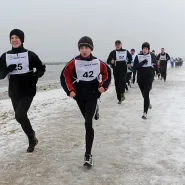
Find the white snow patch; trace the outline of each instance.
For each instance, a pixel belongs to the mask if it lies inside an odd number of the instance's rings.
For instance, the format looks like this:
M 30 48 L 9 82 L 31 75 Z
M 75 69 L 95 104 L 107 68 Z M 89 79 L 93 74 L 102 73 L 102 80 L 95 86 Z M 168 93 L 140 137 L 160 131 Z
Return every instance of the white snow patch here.
M 184 68 L 180 69 L 169 70 L 167 82 L 155 80 L 151 94 L 151 100 L 153 107 L 148 116 L 148 120 L 144 121 L 141 119 L 143 106 L 143 100 L 139 90 L 135 85 L 126 96 L 126 101 L 121 105 L 117 104 L 114 86 L 112 86 L 108 92 L 104 94 L 101 100 L 100 111 L 100 120 L 95 122 L 95 140 L 93 150 L 93 157 L 95 166 L 91 170 L 87 170 L 83 167 L 84 143 L 84 121 L 74 100 L 66 96 L 63 90 L 59 89 L 46 92 L 39 92 L 36 96 L 29 112 L 29 116 L 39 139 L 39 143 L 34 154 L 26 154 L 27 140 L 19 125 L 14 119 L 14 115 L 10 100 L 0 100 L 0 149 L 0 185 L 74 185 L 169 185 L 185 185 L 185 145 L 185 108 L 184 104 L 185 100 L 185 75 Z

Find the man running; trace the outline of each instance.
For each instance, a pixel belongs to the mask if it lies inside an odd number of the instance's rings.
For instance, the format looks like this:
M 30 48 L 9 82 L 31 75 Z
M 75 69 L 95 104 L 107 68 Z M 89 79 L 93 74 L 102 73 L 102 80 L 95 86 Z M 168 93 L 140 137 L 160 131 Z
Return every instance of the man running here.
M 125 90 L 127 71 L 127 67 L 129 67 L 130 69 L 131 65 L 132 57 L 128 50 L 124 49 L 122 49 L 122 44 L 120 40 L 117 40 L 115 43 L 115 45 L 116 49 L 112 51 L 109 55 L 108 60 L 107 58 L 107 62 L 113 69 L 113 73 L 115 81 L 116 92 L 117 94 L 118 104 L 121 104 L 125 99 Z
M 165 83 L 166 82 L 167 70 L 167 63 L 169 59 L 170 61 L 170 55 L 169 57 L 168 53 L 165 53 L 165 49 L 163 48 L 162 47 L 161 52 L 157 57 L 157 60 L 161 61 L 160 62 L 160 67 L 161 77 L 161 81 L 163 78 Z

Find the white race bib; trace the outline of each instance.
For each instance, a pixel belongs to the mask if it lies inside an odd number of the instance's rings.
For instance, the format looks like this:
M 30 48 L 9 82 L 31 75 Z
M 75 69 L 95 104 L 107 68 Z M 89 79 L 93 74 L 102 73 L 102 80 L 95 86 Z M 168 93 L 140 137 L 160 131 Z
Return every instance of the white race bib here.
M 11 54 L 6 54 L 6 61 L 7 67 L 12 64 L 16 64 L 17 66 L 15 70 L 9 73 L 9 75 L 22 74 L 24 74 L 30 72 L 29 65 L 29 63 L 28 52 L 23 52 L 25 53 Z
M 97 59 L 95 59 L 91 61 L 75 60 L 75 65 L 77 77 L 77 81 L 94 81 L 92 80 L 97 79 L 100 73 L 100 61 Z
M 116 61 L 122 61 L 127 62 L 127 51 L 116 51 Z
M 160 55 L 160 60 L 166 61 L 166 54 L 164 55 Z
M 152 65 L 152 58 L 150 54 L 147 55 L 138 55 L 138 59 L 139 63 L 145 60 L 145 58 L 148 62 L 141 67 L 151 67 Z

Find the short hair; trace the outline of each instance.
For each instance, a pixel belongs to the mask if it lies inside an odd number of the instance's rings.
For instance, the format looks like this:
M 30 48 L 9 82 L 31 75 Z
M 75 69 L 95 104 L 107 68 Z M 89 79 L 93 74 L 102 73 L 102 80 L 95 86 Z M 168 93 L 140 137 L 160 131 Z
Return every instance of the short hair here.
M 163 49 L 165 48 L 160 48 Z

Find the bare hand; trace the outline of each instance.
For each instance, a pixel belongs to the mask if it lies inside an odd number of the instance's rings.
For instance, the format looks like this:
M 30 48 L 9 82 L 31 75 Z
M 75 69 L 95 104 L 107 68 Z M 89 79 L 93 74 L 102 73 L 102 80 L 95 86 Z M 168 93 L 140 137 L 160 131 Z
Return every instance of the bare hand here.
M 115 62 L 112 58 L 111 63 L 112 64 L 116 63 Z
M 127 64 L 128 68 L 132 67 L 131 66 L 131 64 Z
M 101 94 L 106 91 L 105 90 L 103 87 L 101 87 L 99 88 L 98 89 Z
M 74 98 L 76 95 L 77 94 L 73 91 L 70 92 L 70 97 Z

